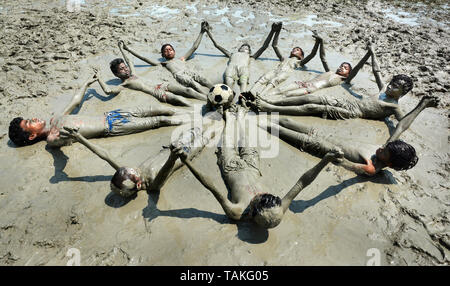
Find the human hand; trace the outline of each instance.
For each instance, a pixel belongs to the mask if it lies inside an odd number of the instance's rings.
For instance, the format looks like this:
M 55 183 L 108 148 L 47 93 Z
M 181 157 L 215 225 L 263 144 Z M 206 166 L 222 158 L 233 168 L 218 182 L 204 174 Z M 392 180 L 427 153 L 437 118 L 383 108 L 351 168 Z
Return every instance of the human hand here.
M 171 157 L 174 158 L 178 157 L 183 162 L 185 162 L 187 160 L 188 156 L 186 149 L 188 147 L 178 146 L 174 144 L 171 144 L 170 148 L 171 152 Z
M 282 26 L 282 22 L 274 22 L 272 25 L 272 29 L 276 32 L 281 30 Z
M 206 21 L 202 21 L 201 26 L 201 32 L 204 32 L 209 31 L 210 27 L 208 22 Z
M 332 162 L 338 164 L 342 163 L 344 156 L 344 155 L 343 151 L 339 148 L 336 147 L 325 154 L 324 159 L 328 161 L 328 162 Z
M 422 97 L 421 101 L 424 102 L 425 102 L 426 107 L 437 107 L 440 101 L 440 100 L 437 96 L 431 95 L 426 95 Z
M 91 78 L 89 80 L 88 78 L 88 83 L 89 85 L 97 81 L 98 79 L 98 69 L 96 68 L 92 68 L 93 72 L 93 74 Z
M 318 34 L 316 30 L 311 30 L 312 34 L 313 33 L 312 37 L 319 41 L 323 41 L 323 38 L 320 36 Z
M 64 130 L 60 130 L 59 134 L 61 138 L 66 139 L 73 139 L 77 141 L 80 141 L 81 135 L 79 132 L 79 128 L 72 128 L 64 126 L 63 127 Z
M 368 40 L 366 44 L 366 49 L 372 53 L 373 53 L 372 39 L 371 38 L 369 39 Z

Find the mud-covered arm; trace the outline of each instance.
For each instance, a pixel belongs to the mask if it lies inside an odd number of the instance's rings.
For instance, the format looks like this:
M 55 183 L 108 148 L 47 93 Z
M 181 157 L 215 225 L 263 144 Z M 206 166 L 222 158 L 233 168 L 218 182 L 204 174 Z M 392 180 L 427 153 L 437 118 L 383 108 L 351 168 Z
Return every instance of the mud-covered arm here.
M 206 176 L 202 174 L 194 167 L 189 159 L 182 159 L 183 163 L 187 166 L 192 173 L 200 182 L 200 183 L 210 191 L 221 205 L 226 215 L 230 218 L 234 220 L 239 220 L 242 214 L 242 213 L 239 209 L 234 207 L 232 203 L 213 185 L 213 180 Z
M 277 28 L 278 30 L 278 24 L 281 30 L 281 23 L 275 23 L 273 24 L 272 25 L 271 30 L 269 34 L 265 40 L 262 46 L 251 56 L 252 58 L 257 59 L 268 47 L 275 31 Z
M 383 91 L 385 87 L 383 78 L 382 77 L 381 72 L 376 56 L 374 52 L 371 44 L 369 42 L 368 49 L 371 54 L 371 58 L 372 70 L 374 74 L 377 85 L 379 89 L 379 91 Z
M 75 108 L 79 106 L 82 101 L 87 89 L 89 85 L 96 81 L 97 81 L 96 72 L 94 75 L 85 82 L 83 84 L 79 91 L 75 94 L 71 100 L 71 101 L 65 108 L 62 115 L 66 115 L 71 113 Z
M 125 165 L 123 165 L 111 156 L 107 150 L 95 144 L 90 142 L 75 129 L 66 127 L 62 127 L 65 129 L 60 131 L 60 136 L 63 137 L 67 138 L 71 138 L 85 146 L 95 154 L 99 157 L 107 162 L 116 170 Z
M 412 123 L 420 113 L 422 111 L 426 108 L 431 107 L 435 107 L 438 105 L 439 101 L 440 100 L 436 97 L 432 96 L 424 96 L 415 108 L 402 118 L 397 125 L 395 130 L 391 136 L 386 142 L 386 144 L 393 141 L 398 140 L 400 136 L 403 132 L 409 128 Z
M 103 79 L 98 76 L 97 79 L 98 82 L 105 94 L 110 95 L 116 95 L 120 93 L 124 88 L 124 87 L 120 85 L 118 86 L 111 87 L 106 84 Z
M 353 67 L 347 78 L 345 82 L 347 83 L 347 84 L 351 82 L 352 79 L 356 76 L 359 71 L 367 61 L 370 56 L 371 58 L 371 55 L 373 60 L 372 51 L 368 50 L 361 60 L 358 63 L 358 64 Z
M 214 39 L 209 29 L 207 29 L 206 32 L 213 43 L 213 45 L 227 57 L 231 57 L 231 53 L 227 50 L 218 44 Z
M 272 45 L 273 49 L 280 61 L 283 61 L 284 59 L 284 58 L 281 53 L 278 47 L 278 40 L 281 29 L 281 26 L 280 29 L 276 31 L 275 30 L 275 35 L 273 37 Z
M 289 207 L 289 206 L 295 197 L 306 187 L 312 182 L 313 182 L 318 175 L 327 164 L 332 161 L 338 160 L 342 160 L 343 156 L 343 152 L 339 150 L 335 150 L 327 153 L 318 164 L 303 174 L 287 194 L 283 197 L 282 202 L 283 214 Z
M 122 40 L 118 42 L 118 46 L 124 59 L 126 63 L 130 69 L 131 76 L 132 75 L 136 75 L 136 74 L 135 68 L 133 62 L 129 59 L 128 55 L 124 52 L 123 47 L 124 47 L 124 43 Z
M 196 51 L 200 44 L 203 36 L 206 30 L 207 21 L 206 23 L 205 21 L 201 23 L 201 30 L 197 38 L 193 44 L 193 45 L 186 53 L 182 58 L 184 60 L 189 60 L 189 59 L 195 51 Z
M 156 66 L 161 65 L 161 62 L 154 60 L 150 59 L 139 54 L 135 51 L 133 50 L 125 44 L 123 44 L 123 49 L 129 52 L 134 56 L 151 65 Z
M 301 67 L 302 66 L 309 62 L 312 58 L 314 58 L 317 53 L 317 51 L 320 45 L 320 58 L 323 66 L 326 72 L 329 71 L 328 65 L 326 60 L 326 56 L 324 48 L 323 40 L 314 30 L 313 32 L 313 36 L 316 40 L 312 50 L 310 54 L 303 59 L 300 63 Z
M 160 190 L 167 180 L 173 169 L 176 161 L 178 157 L 175 153 L 171 152 L 167 160 L 156 176 L 152 184 L 151 189 L 154 190 Z
M 352 162 L 344 158 L 338 165 L 350 171 L 354 172 L 359 175 L 364 175 L 371 176 L 375 175 L 377 171 L 375 167 L 370 159 L 364 159 L 366 160 L 366 164 L 364 164 Z

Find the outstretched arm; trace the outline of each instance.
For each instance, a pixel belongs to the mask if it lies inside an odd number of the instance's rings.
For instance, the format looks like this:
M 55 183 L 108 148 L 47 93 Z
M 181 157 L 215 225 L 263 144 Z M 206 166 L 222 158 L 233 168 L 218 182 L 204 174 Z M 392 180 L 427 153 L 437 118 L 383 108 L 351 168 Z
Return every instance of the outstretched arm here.
M 369 42 L 368 49 L 371 54 L 372 65 L 372 69 L 374 74 L 379 91 L 382 91 L 384 88 L 384 81 L 382 77 L 379 65 L 377 61 L 376 56 L 370 43 Z
M 220 51 L 227 57 L 229 58 L 231 55 L 231 53 L 227 50 L 218 44 L 217 43 L 214 39 L 211 33 L 208 24 L 206 31 L 206 32 L 216 48 Z
M 110 95 L 116 95 L 120 93 L 124 88 L 122 85 L 117 86 L 113 87 L 107 86 L 103 79 L 97 76 L 97 80 L 102 89 L 105 93 L 105 94 Z
M 156 66 L 160 65 L 162 64 L 158 61 L 153 60 L 145 57 L 139 54 L 135 51 L 131 49 L 125 44 L 123 44 L 123 49 L 129 52 L 134 56 L 151 65 Z
M 367 52 L 363 57 L 358 63 L 358 64 L 353 67 L 347 78 L 345 82 L 348 84 L 350 83 L 352 79 L 356 76 L 359 71 L 367 61 L 370 56 L 372 56 L 372 60 L 373 60 L 373 56 L 371 51 L 369 48 Z
M 79 106 L 82 101 L 83 98 L 89 85 L 96 81 L 97 81 L 96 72 L 92 77 L 87 80 L 80 89 L 73 97 L 71 101 L 66 107 L 63 112 L 63 115 L 67 115 L 71 113 L 75 108 Z
M 201 23 L 201 30 L 198 36 L 193 45 L 182 58 L 184 60 L 189 60 L 189 59 L 195 51 L 196 51 L 200 44 L 204 33 L 206 30 L 207 22 L 205 21 Z
M 276 54 L 280 61 L 283 61 L 284 59 L 284 58 L 279 50 L 278 46 L 278 40 L 279 36 L 282 26 L 281 22 L 275 31 L 275 35 L 273 37 L 272 46 Z
M 400 136 L 403 132 L 409 128 L 412 123 L 419 114 L 423 110 L 428 107 L 437 107 L 439 100 L 437 97 L 431 96 L 424 96 L 416 107 L 401 119 L 397 125 L 396 129 L 395 130 L 391 136 L 386 142 L 386 144 L 393 141 L 398 140 Z
M 316 31 L 313 31 L 313 38 L 315 38 L 316 39 L 315 44 L 310 54 L 303 59 L 300 63 L 301 67 L 302 66 L 309 62 L 316 54 L 319 47 L 320 45 L 320 58 L 322 62 L 323 68 L 324 66 L 325 71 L 329 71 L 328 64 L 327 64 L 325 52 L 323 44 L 323 39 L 319 36 L 318 35 Z
M 180 153 L 180 158 L 182 161 L 189 169 L 192 173 L 200 182 L 200 183 L 210 191 L 218 201 L 222 207 L 224 211 L 228 217 L 234 220 L 239 220 L 243 212 L 239 212 L 236 208 L 234 208 L 232 203 L 220 192 L 218 190 L 214 185 L 212 180 L 206 176 L 202 174 L 193 166 L 191 160 L 187 159 L 185 154 Z
M 275 31 L 279 25 L 281 30 L 281 23 L 273 23 L 269 34 L 263 44 L 262 47 L 251 56 L 252 58 L 257 59 L 268 47 Z
M 350 171 L 354 172 L 359 175 L 373 176 L 377 172 L 375 167 L 370 159 L 366 159 L 366 164 L 356 163 L 343 158 L 341 162 L 336 165 L 338 165 Z
M 131 76 L 132 75 L 136 75 L 135 70 L 135 68 L 133 62 L 132 62 L 124 51 L 123 49 L 124 45 L 124 43 L 121 39 L 118 43 L 118 46 L 124 59 L 126 63 L 130 69 Z
M 210 129 L 205 130 L 201 135 L 199 129 L 193 127 L 192 129 L 182 134 L 183 138 L 179 141 L 172 142 L 171 147 L 171 152 L 167 160 L 156 176 L 151 186 L 151 190 L 160 190 L 165 183 L 172 172 L 173 171 L 182 166 L 182 162 L 177 162 L 178 157 L 178 153 L 182 150 L 187 153 L 187 158 L 190 160 L 200 153 L 207 143 L 208 145 L 209 140 L 215 136 L 215 131 Z M 183 142 L 186 137 L 189 138 L 189 142 Z
M 85 146 L 99 157 L 107 162 L 116 170 L 125 165 L 120 164 L 116 159 L 113 159 L 109 152 L 101 147 L 94 144 L 90 142 L 75 129 L 66 127 L 62 127 L 65 129 L 60 131 L 60 136 L 67 138 L 71 138 L 77 141 Z
M 167 180 L 169 176 L 174 168 L 175 163 L 178 158 L 178 156 L 173 152 L 171 152 L 167 160 L 163 166 L 159 171 L 151 185 L 151 190 L 160 190 Z
M 295 197 L 316 178 L 321 171 L 329 162 L 334 161 L 338 161 L 342 159 L 344 155 L 342 151 L 338 150 L 334 150 L 327 153 L 318 164 L 303 174 L 300 178 L 287 194 L 283 197 L 282 202 L 283 213 L 285 213 L 289 207 L 289 206 Z

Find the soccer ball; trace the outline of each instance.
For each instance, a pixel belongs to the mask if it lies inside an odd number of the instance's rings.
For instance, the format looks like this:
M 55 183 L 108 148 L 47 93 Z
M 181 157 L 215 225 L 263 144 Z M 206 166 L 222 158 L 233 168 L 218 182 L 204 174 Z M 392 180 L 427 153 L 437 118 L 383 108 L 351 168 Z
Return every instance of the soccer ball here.
M 228 107 L 231 104 L 234 97 L 234 93 L 232 89 L 228 86 L 224 84 L 215 84 L 210 90 L 207 96 L 208 101 L 212 106 L 217 107 L 223 105 L 224 107 Z

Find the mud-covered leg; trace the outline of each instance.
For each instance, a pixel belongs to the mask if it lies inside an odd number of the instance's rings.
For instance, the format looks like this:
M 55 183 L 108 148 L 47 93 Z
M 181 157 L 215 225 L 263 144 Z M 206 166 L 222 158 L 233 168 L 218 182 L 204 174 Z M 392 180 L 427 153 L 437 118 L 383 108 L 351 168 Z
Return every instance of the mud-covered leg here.
M 285 72 L 281 72 L 283 73 L 278 74 L 273 78 L 268 83 L 261 92 L 260 95 L 263 96 L 267 94 L 267 92 L 273 88 L 277 87 L 280 83 L 284 82 L 289 76 L 289 73 Z
M 220 148 L 219 156 L 219 160 L 222 169 L 224 169 L 229 159 L 239 155 L 237 150 L 236 145 L 237 136 L 236 131 L 238 131 L 238 123 L 234 115 L 227 111 L 225 111 L 225 125 L 223 129 L 222 136 L 222 145 Z
M 326 115 L 329 108 L 334 108 L 332 107 L 328 107 L 324 105 L 314 104 L 307 104 L 299 106 L 280 106 L 272 105 L 261 100 L 257 100 L 256 108 L 260 111 L 267 112 L 277 112 L 281 115 L 307 116 L 310 115 Z
M 225 75 L 225 84 L 231 88 L 233 89 L 235 81 L 233 77 L 228 75 Z
M 187 115 L 177 115 L 173 116 L 158 116 L 143 118 L 128 118 L 126 122 L 122 122 L 121 124 L 117 124 L 112 127 L 108 135 L 123 135 L 135 133 L 166 126 L 174 126 L 181 125 L 185 123 L 191 122 L 191 118 Z
M 189 86 L 191 87 L 200 93 L 207 94 L 209 92 L 209 88 L 206 87 L 192 80 L 192 81 Z
M 287 97 L 293 97 L 306 95 L 313 92 L 315 90 L 312 88 L 300 88 L 298 89 L 292 90 L 284 94 Z
M 183 106 L 187 106 L 192 107 L 190 106 L 194 105 L 185 98 L 181 96 L 179 96 L 169 92 L 165 92 L 160 99 L 161 102 L 165 102 L 169 103 L 173 105 Z
M 179 108 L 169 107 L 161 104 L 157 104 L 155 105 L 151 105 L 144 107 L 138 107 L 128 110 L 124 110 L 132 114 L 133 116 L 138 117 L 148 117 L 162 115 L 169 115 L 167 116 L 178 114 L 190 113 L 190 111 Z
M 306 133 L 300 132 L 295 131 L 276 124 L 269 122 L 264 123 L 260 123 L 259 126 L 264 129 L 265 129 L 273 134 L 277 134 L 278 131 L 278 137 L 287 143 L 293 146 L 314 156 L 321 157 L 325 155 L 329 151 L 334 149 L 335 145 L 327 141 L 321 139 L 315 136 L 312 136 Z
M 320 97 L 311 95 L 310 96 L 304 97 L 293 97 L 289 98 L 273 99 L 263 99 L 267 102 L 274 105 L 283 106 L 292 106 L 296 105 L 313 104 L 321 104 L 322 101 L 321 101 Z
M 167 88 L 168 91 L 177 95 L 185 96 L 190 98 L 194 98 L 200 100 L 206 100 L 207 96 L 191 88 L 187 87 L 177 84 L 172 84 L 172 83 L 168 85 Z
M 307 134 L 311 134 L 314 132 L 314 128 L 301 123 L 293 120 L 289 118 L 281 118 L 279 121 L 279 125 L 286 128 L 302 133 Z
M 285 95 L 286 92 L 298 89 L 299 87 L 300 86 L 296 83 L 291 83 L 289 84 L 284 86 L 280 86 L 273 89 L 271 92 L 267 93 L 267 96 L 284 95 Z
M 241 69 L 239 78 L 240 92 L 247 92 L 249 80 L 249 70 L 248 66 L 246 66 Z
M 251 93 L 254 95 L 259 95 L 261 90 L 262 89 L 263 89 L 269 84 L 270 80 L 276 76 L 276 72 L 273 70 L 272 70 L 260 77 L 254 84 L 250 90 L 250 94 Z
M 209 90 L 214 85 L 210 80 L 205 77 L 201 75 L 198 75 L 197 73 L 196 80 L 196 81 Z

